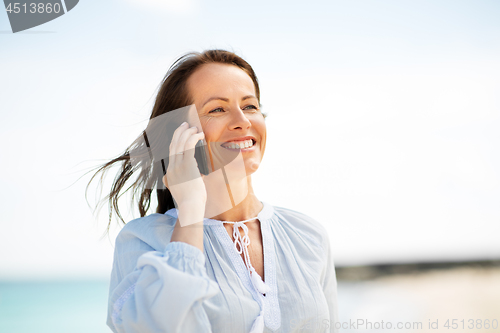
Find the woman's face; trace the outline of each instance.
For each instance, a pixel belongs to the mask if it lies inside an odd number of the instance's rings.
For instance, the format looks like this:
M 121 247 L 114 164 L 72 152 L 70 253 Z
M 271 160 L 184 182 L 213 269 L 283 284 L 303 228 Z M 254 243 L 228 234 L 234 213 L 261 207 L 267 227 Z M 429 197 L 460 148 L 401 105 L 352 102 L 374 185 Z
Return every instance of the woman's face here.
M 232 65 L 216 63 L 201 65 L 189 78 L 187 84 L 190 95 L 196 107 L 205 138 L 212 150 L 212 154 L 220 156 L 234 156 L 241 150 L 247 175 L 256 171 L 260 164 L 264 153 L 266 140 L 266 128 L 264 118 L 260 110 L 259 102 L 256 97 L 255 88 L 252 80 L 248 74 L 236 66 Z

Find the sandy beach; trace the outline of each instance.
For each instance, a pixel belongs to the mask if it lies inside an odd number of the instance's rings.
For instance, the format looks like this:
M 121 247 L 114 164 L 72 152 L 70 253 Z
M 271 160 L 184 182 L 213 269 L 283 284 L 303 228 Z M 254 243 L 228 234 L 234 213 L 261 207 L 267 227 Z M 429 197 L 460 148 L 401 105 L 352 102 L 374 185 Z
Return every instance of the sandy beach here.
M 341 321 L 350 323 L 349 328 L 344 324 L 343 332 L 387 332 L 500 332 L 500 267 L 494 267 L 480 268 L 461 267 L 457 268 L 432 270 L 420 273 L 388 275 L 367 281 L 359 281 L 344 284 L 340 281 L 339 298 L 340 317 Z M 356 300 L 343 298 L 342 290 L 348 290 L 347 294 Z M 342 304 L 350 304 L 343 309 Z M 355 320 L 358 325 L 351 325 Z M 383 327 L 381 321 L 385 323 Z

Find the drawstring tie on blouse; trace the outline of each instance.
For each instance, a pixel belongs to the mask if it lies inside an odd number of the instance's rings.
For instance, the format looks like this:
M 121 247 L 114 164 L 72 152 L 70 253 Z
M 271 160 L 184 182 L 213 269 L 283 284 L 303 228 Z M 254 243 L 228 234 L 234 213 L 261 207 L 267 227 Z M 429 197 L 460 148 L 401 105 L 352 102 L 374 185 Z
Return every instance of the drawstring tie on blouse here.
M 264 282 L 259 274 L 255 270 L 250 261 L 248 250 L 248 245 L 250 244 L 250 240 L 248 236 L 248 228 L 244 223 L 258 218 L 257 217 L 243 221 L 235 222 L 221 221 L 224 223 L 228 223 L 233 224 L 233 232 L 234 244 L 236 251 L 240 254 L 243 252 L 245 260 L 245 265 L 246 265 L 250 275 L 252 283 L 258 292 L 259 291 L 262 295 L 270 291 L 270 287 Z M 258 316 L 255 320 L 252 326 L 250 333 L 262 333 L 264 329 L 264 312 L 262 309 Z M 242 228 L 244 232 L 244 236 L 242 238 L 240 233 L 239 228 Z
M 228 223 L 233 224 L 233 230 L 234 244 L 236 251 L 240 254 L 243 252 L 245 260 L 245 263 L 249 272 L 252 282 L 255 288 L 262 294 L 264 294 L 270 290 L 270 289 L 264 282 L 259 274 L 255 270 L 250 261 L 248 250 L 248 245 L 250 244 L 250 240 L 248 234 L 248 228 L 244 223 L 258 218 L 257 217 L 248 220 L 237 222 L 233 222 L 223 221 L 223 223 Z M 244 235 L 242 238 L 239 230 L 240 226 L 244 231 Z
M 248 333 L 263 333 L 264 329 L 264 314 L 262 310 L 259 315 L 256 319 L 253 324 L 250 332 Z

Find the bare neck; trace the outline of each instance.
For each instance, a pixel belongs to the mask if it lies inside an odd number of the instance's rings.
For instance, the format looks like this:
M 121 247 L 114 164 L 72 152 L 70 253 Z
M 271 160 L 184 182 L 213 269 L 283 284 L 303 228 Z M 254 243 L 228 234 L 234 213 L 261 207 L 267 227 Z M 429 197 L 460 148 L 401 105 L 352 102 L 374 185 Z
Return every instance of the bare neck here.
M 207 192 L 208 196 L 207 203 L 207 211 L 210 212 L 210 211 L 214 212 L 211 218 L 222 221 L 242 221 L 256 217 L 263 208 L 263 204 L 258 200 L 254 193 L 251 181 L 251 177 L 250 175 L 245 178 L 238 181 L 231 182 L 229 186 L 207 187 Z M 227 198 L 225 200 L 220 198 Z

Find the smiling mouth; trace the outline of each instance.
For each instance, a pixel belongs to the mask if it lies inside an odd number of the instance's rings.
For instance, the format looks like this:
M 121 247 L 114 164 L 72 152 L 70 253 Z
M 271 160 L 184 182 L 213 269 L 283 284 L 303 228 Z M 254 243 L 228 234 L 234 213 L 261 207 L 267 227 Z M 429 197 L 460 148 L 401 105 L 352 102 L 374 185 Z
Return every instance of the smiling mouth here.
M 223 148 L 230 149 L 244 149 L 253 147 L 256 143 L 256 141 L 252 139 L 247 139 L 249 140 L 228 142 L 221 145 Z

